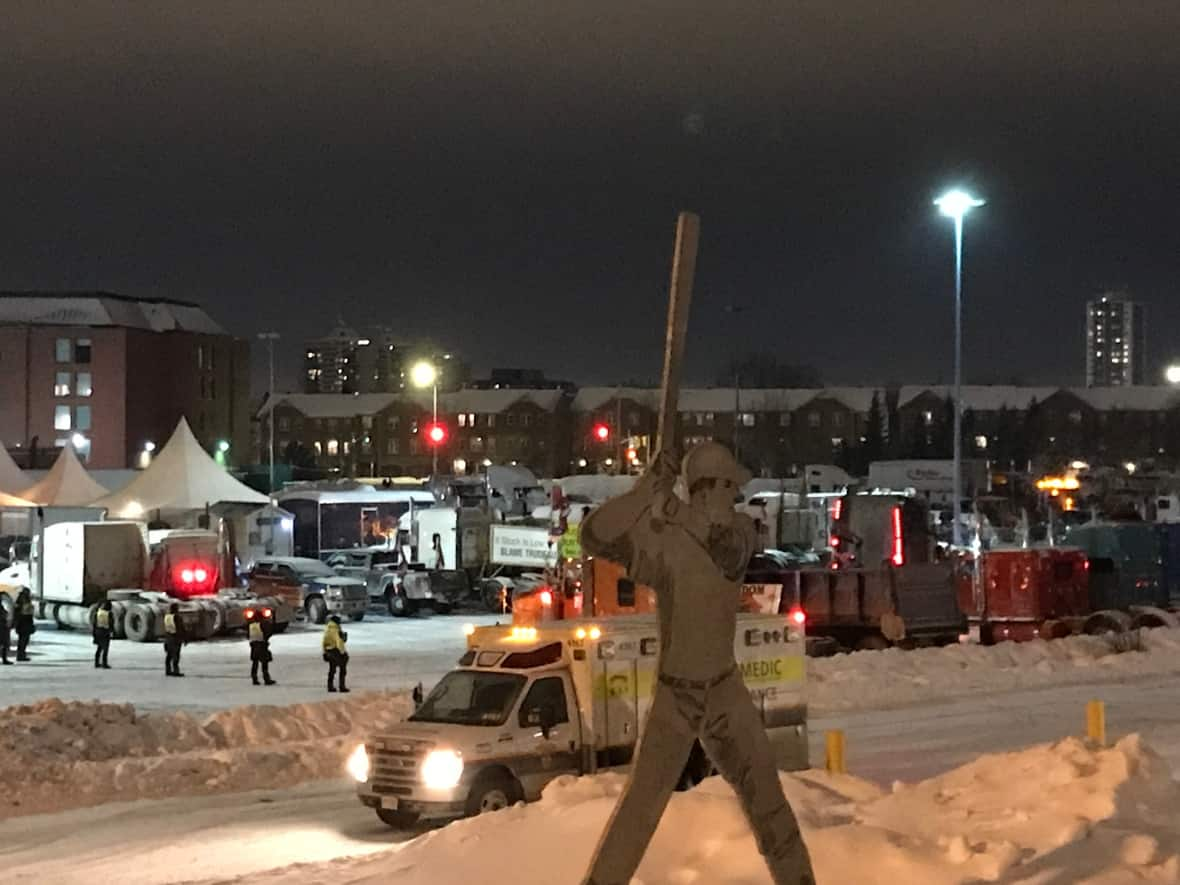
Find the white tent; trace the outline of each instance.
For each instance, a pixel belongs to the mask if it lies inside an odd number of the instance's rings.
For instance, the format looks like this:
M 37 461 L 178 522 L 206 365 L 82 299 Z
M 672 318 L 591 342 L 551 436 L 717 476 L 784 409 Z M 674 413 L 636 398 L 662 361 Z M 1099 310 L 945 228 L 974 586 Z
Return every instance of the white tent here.
M 98 498 L 108 494 L 108 490 L 89 476 L 71 445 L 66 445 L 61 450 L 51 470 L 40 480 L 20 493 L 21 497 L 40 505 L 65 506 L 80 506 L 88 504 Z
M 33 502 L 19 497 L 0 492 L 0 507 L 19 507 L 30 508 L 35 506 Z
M 219 503 L 268 504 L 269 498 L 238 481 L 216 462 L 201 446 L 183 417 L 172 436 L 147 469 L 120 491 L 94 501 L 94 506 L 107 508 L 109 517 L 135 519 L 155 511 L 196 511 Z
M 8 453 L 4 446 L 0 444 L 0 492 L 15 494 L 29 485 L 31 481 L 16 464 Z

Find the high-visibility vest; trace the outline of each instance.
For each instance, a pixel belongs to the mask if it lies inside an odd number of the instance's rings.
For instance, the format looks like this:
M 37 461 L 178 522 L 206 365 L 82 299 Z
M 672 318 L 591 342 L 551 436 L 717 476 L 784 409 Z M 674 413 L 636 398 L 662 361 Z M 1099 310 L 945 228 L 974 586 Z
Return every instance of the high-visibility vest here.
M 166 634 L 175 635 L 177 632 L 176 616 L 171 613 L 165 615 L 164 620 L 164 628 Z
M 99 609 L 96 613 L 95 623 L 98 628 L 106 630 L 109 630 L 111 625 L 110 616 L 110 611 L 103 609 Z
M 250 642 L 260 641 L 264 641 L 265 637 L 262 626 L 259 622 L 255 621 L 249 624 L 248 631 L 248 637 Z
M 325 652 L 335 650 L 343 653 L 346 649 L 344 640 L 340 632 L 339 626 L 331 621 L 326 627 L 322 639 L 322 647 Z

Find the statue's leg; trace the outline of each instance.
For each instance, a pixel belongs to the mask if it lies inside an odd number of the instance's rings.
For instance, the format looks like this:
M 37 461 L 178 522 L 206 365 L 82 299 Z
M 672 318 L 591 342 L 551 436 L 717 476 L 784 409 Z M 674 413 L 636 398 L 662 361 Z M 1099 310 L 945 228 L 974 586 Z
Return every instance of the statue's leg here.
M 709 691 L 701 742 L 715 765 L 737 794 L 776 885 L 814 885 L 815 880 L 809 855 L 794 814 L 784 796 L 772 750 L 761 719 L 740 676 L 735 674 Z
M 628 885 L 640 863 L 656 827 L 681 775 L 696 737 L 695 722 L 699 722 L 704 708 L 693 694 L 675 690 L 663 684 L 657 684 L 652 704 L 645 722 L 643 735 L 625 788 L 597 848 L 585 885 Z

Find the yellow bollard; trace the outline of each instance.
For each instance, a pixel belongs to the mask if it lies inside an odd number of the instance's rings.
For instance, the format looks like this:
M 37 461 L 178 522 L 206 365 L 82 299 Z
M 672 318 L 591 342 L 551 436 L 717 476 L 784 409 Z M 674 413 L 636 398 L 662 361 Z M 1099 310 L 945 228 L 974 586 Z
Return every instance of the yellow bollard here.
M 1091 700 L 1086 707 L 1087 739 L 1097 747 L 1106 747 L 1106 723 L 1104 702 L 1097 700 Z
M 826 748 L 825 767 L 830 774 L 846 774 L 845 753 L 845 736 L 843 730 L 832 730 L 825 733 Z

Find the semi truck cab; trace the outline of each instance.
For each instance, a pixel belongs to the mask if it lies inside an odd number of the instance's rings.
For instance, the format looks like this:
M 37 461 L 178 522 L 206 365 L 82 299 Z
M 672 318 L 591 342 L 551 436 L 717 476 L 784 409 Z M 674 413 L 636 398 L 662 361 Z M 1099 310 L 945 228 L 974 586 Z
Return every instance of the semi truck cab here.
M 656 619 L 651 616 L 620 616 L 603 621 L 571 620 L 534 626 L 495 626 L 469 630 L 467 650 L 456 669 L 445 675 L 408 720 L 358 746 L 347 763 L 361 801 L 391 826 L 474 815 L 539 798 L 544 787 L 557 776 L 589 774 L 631 761 L 654 691 L 659 640 Z M 782 615 L 740 615 L 735 640 L 736 658 L 774 746 L 780 769 L 799 770 L 808 766 L 806 714 L 804 638 L 801 631 Z M 712 772 L 699 746 L 691 754 L 681 783 L 690 786 Z

